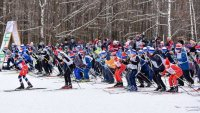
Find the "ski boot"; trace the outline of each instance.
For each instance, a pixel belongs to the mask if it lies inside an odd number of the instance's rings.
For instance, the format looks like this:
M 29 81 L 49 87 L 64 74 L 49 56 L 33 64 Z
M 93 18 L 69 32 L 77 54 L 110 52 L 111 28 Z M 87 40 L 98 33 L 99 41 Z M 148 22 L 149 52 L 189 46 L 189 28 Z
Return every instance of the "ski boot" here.
M 36 72 L 37 76 L 38 75 L 42 74 L 42 72 Z
M 116 87 L 123 87 L 123 82 L 118 82 L 113 86 Z
M 24 89 L 24 84 L 22 82 L 21 84 L 17 89 L 16 87 L 17 90 Z
M 174 87 L 170 87 L 169 91 L 168 89 L 167 92 L 174 92 Z
M 165 89 L 167 88 L 163 87 L 158 91 L 163 92 L 167 90 Z
M 90 79 L 83 79 L 80 81 L 85 82 L 90 82 Z
M 28 85 L 26 89 L 29 89 L 33 87 L 31 83 L 29 82 L 28 81 Z
M 178 86 L 175 86 L 174 88 L 174 92 L 178 92 Z
M 63 89 L 72 89 L 72 85 L 70 84 L 71 85 L 66 85 L 60 88 Z
M 129 86 L 127 90 L 131 92 L 137 91 L 137 87 L 135 86 L 130 86 L 130 88 Z
M 144 86 L 144 84 L 139 84 L 141 85 L 137 86 L 143 88 Z
M 157 91 L 161 89 L 161 87 L 159 86 L 153 91 Z
M 152 83 L 148 83 L 146 87 L 151 87 Z

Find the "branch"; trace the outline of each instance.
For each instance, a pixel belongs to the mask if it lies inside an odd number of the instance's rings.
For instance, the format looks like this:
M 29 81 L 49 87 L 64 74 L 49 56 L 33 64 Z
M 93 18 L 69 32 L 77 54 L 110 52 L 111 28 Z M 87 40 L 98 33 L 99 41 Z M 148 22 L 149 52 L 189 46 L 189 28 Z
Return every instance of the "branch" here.
M 74 29 L 69 33 L 66 35 L 70 35 L 75 31 L 81 29 L 83 27 L 87 26 L 91 23 L 95 21 L 97 17 L 98 18 L 100 14 L 101 16 L 101 12 L 102 13 L 106 10 L 117 4 L 127 1 L 128 0 L 124 0 L 124 1 L 117 2 L 112 5 L 108 7 L 105 6 L 103 10 L 102 11 L 101 10 L 99 14 L 98 12 L 98 15 L 94 18 L 88 22 L 81 26 L 75 29 Z M 62 34 L 68 31 L 64 31 L 64 32 L 59 33 L 57 36 Z M 57 40 L 59 40 L 63 39 L 61 38 L 59 39 Z
M 80 2 L 80 0 L 76 0 L 78 1 L 74 1 L 62 2 L 58 4 L 64 4 L 75 3 Z

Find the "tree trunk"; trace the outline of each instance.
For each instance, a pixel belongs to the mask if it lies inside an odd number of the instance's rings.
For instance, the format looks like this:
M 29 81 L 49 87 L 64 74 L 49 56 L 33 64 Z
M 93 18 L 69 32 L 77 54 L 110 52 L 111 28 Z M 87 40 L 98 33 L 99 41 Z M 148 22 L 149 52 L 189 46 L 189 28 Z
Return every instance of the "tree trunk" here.
M 173 36 L 171 34 L 171 5 L 172 1 L 170 0 L 168 0 L 168 37 L 169 37 Z

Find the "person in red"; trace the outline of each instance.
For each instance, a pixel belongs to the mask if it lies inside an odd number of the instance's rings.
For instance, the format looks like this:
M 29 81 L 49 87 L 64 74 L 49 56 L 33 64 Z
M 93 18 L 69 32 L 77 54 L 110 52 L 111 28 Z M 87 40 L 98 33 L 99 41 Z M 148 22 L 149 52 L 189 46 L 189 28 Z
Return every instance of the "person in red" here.
M 125 66 L 122 62 L 121 64 L 120 58 L 119 60 L 115 55 L 114 60 L 114 62 L 116 66 L 116 69 L 114 75 L 117 83 L 113 86 L 116 87 L 123 87 L 123 82 L 121 76 L 122 72 L 124 72 L 126 68 L 126 64 Z
M 166 92 L 178 92 L 178 80 L 183 74 L 183 73 L 182 69 L 175 64 L 169 63 L 171 62 L 167 59 L 166 58 L 165 64 L 166 68 L 164 72 L 164 73 L 167 72 L 169 73 L 169 81 L 170 89 Z
M 173 47 L 174 43 L 171 38 L 172 37 L 167 37 L 167 39 L 166 46 L 169 51 L 171 51 L 172 47 Z
M 122 49 L 121 43 L 120 45 L 119 41 L 114 40 L 113 43 L 110 44 L 108 48 L 110 52 L 117 52 L 121 47 Z
M 20 84 L 21 85 L 17 88 L 15 89 L 24 89 L 25 88 L 23 83 L 22 78 L 23 76 L 23 79 L 27 82 L 28 86 L 26 89 L 29 89 L 33 87 L 32 85 L 26 76 L 28 72 L 28 67 L 23 59 L 19 59 L 17 56 L 15 60 L 19 61 L 15 64 L 21 69 L 18 77 Z

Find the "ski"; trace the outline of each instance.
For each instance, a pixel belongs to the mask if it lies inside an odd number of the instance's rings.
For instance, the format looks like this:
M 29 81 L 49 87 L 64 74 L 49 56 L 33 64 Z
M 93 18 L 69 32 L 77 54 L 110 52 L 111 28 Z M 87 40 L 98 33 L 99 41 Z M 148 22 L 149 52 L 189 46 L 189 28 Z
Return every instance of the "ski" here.
M 108 87 L 105 89 L 124 89 L 125 87 L 124 86 L 120 87 L 116 87 L 112 86 L 113 87 Z
M 127 89 L 123 89 L 117 88 L 119 89 L 104 89 L 102 90 L 110 94 L 115 94 L 128 93 L 135 93 L 146 94 L 150 94 L 152 91 L 139 90 L 137 91 L 128 91 Z
M 57 88 L 59 89 L 55 89 L 45 90 L 46 91 L 63 91 L 72 90 L 76 90 L 80 88 L 71 88 L 67 89 Z
M 88 80 L 90 81 L 86 80 L 72 80 L 73 82 L 84 83 L 88 83 L 93 81 Z
M 47 89 L 45 88 L 31 88 L 29 89 L 20 89 L 8 90 L 4 90 L 4 92 L 9 92 L 22 91 L 34 90 L 38 90 Z

